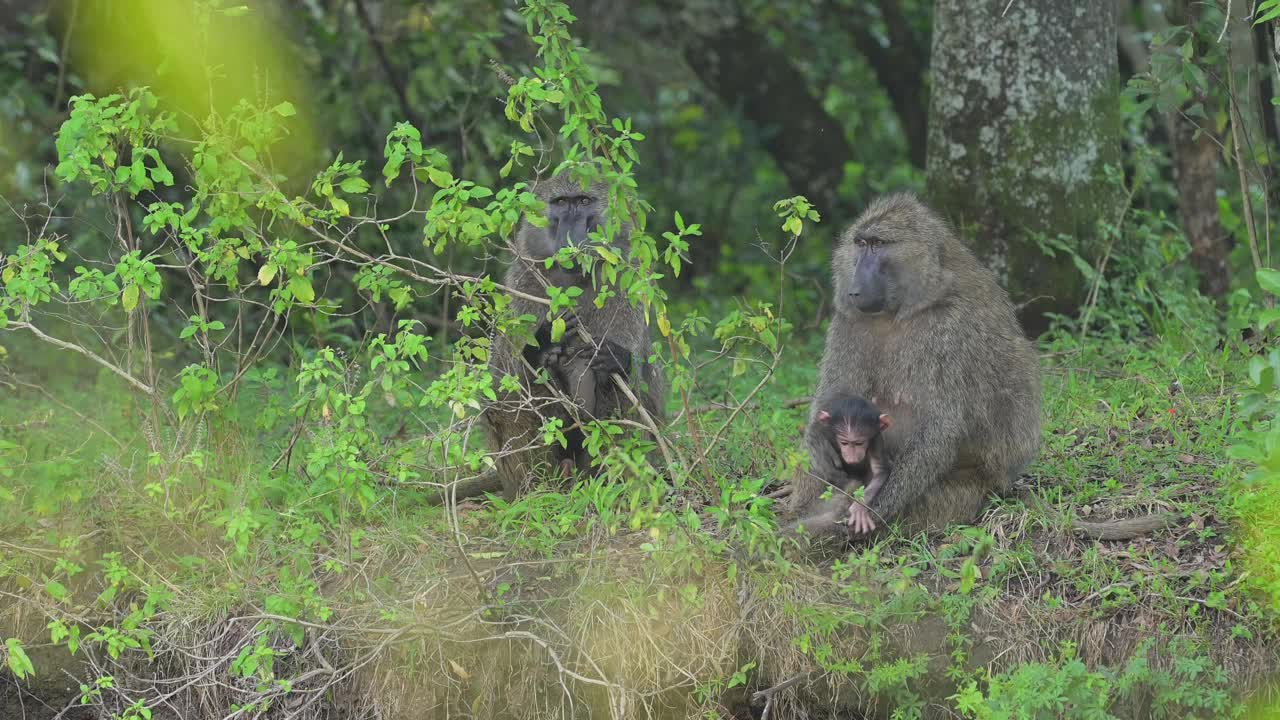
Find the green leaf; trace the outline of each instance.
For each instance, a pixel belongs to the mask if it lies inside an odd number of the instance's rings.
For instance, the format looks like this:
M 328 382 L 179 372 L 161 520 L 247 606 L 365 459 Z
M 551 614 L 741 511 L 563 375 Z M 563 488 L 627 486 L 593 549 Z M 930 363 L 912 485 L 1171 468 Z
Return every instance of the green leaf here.
M 1280 321 L 1280 308 L 1273 308 L 1260 313 L 1258 317 L 1258 322 L 1260 329 L 1265 330 L 1274 322 Z
M 310 281 L 307 277 L 294 277 L 290 279 L 288 286 L 294 297 L 301 302 L 309 304 L 313 302 L 315 298 L 314 290 Z
M 1275 19 L 1280 16 L 1280 2 L 1270 7 L 1270 9 L 1259 17 L 1253 23 L 1255 26 Z M 1264 9 L 1266 6 L 1264 3 Z
M 370 187 L 368 183 L 359 177 L 349 177 L 340 182 L 340 187 L 344 192 L 356 194 L 366 192 Z
M 137 305 L 139 297 L 139 287 L 135 284 L 129 284 L 124 288 L 122 296 L 123 307 L 127 312 L 131 312 Z
M 259 283 L 264 286 L 270 284 L 277 272 L 277 266 L 271 262 L 261 267 L 257 275 Z
M 151 176 L 154 181 L 159 182 L 166 186 L 172 186 L 174 182 L 174 178 L 172 174 L 164 164 L 158 162 L 157 166 L 150 171 Z
M 7 663 L 14 676 L 21 680 L 36 673 L 34 667 L 24 650 L 21 641 L 15 638 L 10 638 L 5 641 L 7 653 Z
M 1257 281 L 1262 288 L 1273 295 L 1280 296 L 1280 271 L 1264 268 L 1256 271 L 1256 277 Z
M 552 322 L 551 337 L 552 342 L 559 342 L 563 337 L 566 327 L 565 321 L 562 317 L 558 317 Z
M 617 264 L 620 260 L 620 256 L 616 253 L 603 246 L 596 246 L 596 251 L 604 260 L 610 264 Z
M 296 115 L 296 110 L 292 103 L 285 101 L 276 106 L 273 110 L 282 117 L 290 117 Z
M 50 580 L 45 583 L 45 591 L 56 600 L 65 600 L 68 596 L 67 588 L 62 584 L 54 580 Z
M 454 180 L 453 176 L 446 171 L 431 167 L 427 169 L 428 176 L 431 182 L 441 188 L 445 188 L 449 187 L 453 184 Z

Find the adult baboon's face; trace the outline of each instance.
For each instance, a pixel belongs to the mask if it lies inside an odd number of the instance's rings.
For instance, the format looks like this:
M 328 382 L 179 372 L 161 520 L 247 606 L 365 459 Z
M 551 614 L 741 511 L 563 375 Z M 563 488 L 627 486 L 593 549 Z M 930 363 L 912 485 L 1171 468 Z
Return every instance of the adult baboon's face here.
M 523 251 L 534 260 L 541 260 L 554 255 L 567 246 L 581 246 L 587 242 L 589 234 L 601 227 L 604 222 L 605 205 L 598 190 L 594 187 L 584 191 L 576 182 L 551 181 L 536 190 L 546 204 L 547 227 L 543 228 L 525 227 Z
M 895 253 L 891 245 L 878 235 L 866 233 L 854 237 L 851 258 L 851 267 L 847 267 L 837 280 L 837 291 L 841 296 L 837 301 L 853 311 L 870 315 L 897 311 L 898 300 L 894 291 L 897 285 L 895 277 L 899 267 L 894 257 Z
M 834 303 L 838 312 L 850 316 L 894 315 L 907 306 L 933 295 L 941 278 L 941 256 L 937 237 L 929 219 L 915 216 L 903 209 L 898 201 L 891 199 L 872 205 L 843 235 L 833 257 L 835 296 Z

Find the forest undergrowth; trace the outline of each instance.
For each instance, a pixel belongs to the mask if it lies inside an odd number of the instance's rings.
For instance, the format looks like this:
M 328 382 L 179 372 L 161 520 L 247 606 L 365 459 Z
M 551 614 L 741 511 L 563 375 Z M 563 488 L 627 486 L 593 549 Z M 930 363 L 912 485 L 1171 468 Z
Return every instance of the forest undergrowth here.
M 27 703 L 89 699 L 125 713 L 134 702 L 184 718 L 201 709 L 268 703 L 295 710 L 302 704 L 398 711 L 426 707 L 491 717 L 573 716 L 573 702 L 616 716 L 676 717 L 752 704 L 750 695 L 802 677 L 772 698 L 774 718 L 819 707 L 908 708 L 939 704 L 973 717 L 1000 717 L 999 708 L 1092 708 L 1128 718 L 1138 707 L 1164 717 L 1223 716 L 1247 693 L 1265 685 L 1275 667 L 1275 604 L 1252 581 L 1275 571 L 1252 539 L 1266 537 L 1280 498 L 1241 493 L 1242 469 L 1226 458 L 1243 364 L 1206 336 L 1142 342 L 1063 336 L 1041 345 L 1045 378 L 1045 447 L 1011 496 L 993 504 L 978 524 L 931 537 L 893 538 L 814 564 L 779 549 L 764 495 L 781 488 L 780 461 L 795 450 L 807 407 L 796 403 L 813 385 L 814 344 L 796 346 L 710 463 L 720 492 L 701 493 L 681 482 L 655 505 L 676 516 L 663 530 L 634 522 L 615 483 L 588 483 L 567 494 L 539 492 L 510 505 L 497 500 L 440 507 L 423 487 L 382 480 L 364 512 L 324 521 L 275 472 L 290 436 L 266 437 L 253 423 L 288 401 L 275 393 L 245 393 L 233 417 L 158 443 L 173 450 L 156 457 L 132 422 L 134 399 L 109 372 L 28 341 L 9 345 L 3 435 L 8 489 L 4 557 L 5 634 L 39 664 Z M 1173 515 L 1169 529 L 1127 541 L 1096 541 L 1073 531 L 1072 522 L 1162 513 Z M 715 421 L 717 398 L 743 392 L 745 377 L 704 378 L 724 391 L 692 398 L 704 421 Z M 56 369 L 58 384 L 37 387 L 22 378 Z M 305 486 L 306 463 L 285 461 L 288 474 Z M 57 692 L 69 670 L 85 685 Z M 380 422 L 395 426 L 395 408 L 384 408 Z
M 809 558 L 778 537 L 775 511 L 805 453 L 799 448 L 828 308 L 821 282 L 795 269 L 825 267 L 810 230 L 825 219 L 804 196 L 781 199 L 744 260 L 718 259 L 749 296 L 721 298 L 708 275 L 668 298 L 704 228 L 675 209 L 654 210 L 633 178 L 644 135 L 628 118 L 608 115 L 563 3 L 531 0 L 518 13 L 538 58 L 527 74 L 496 67 L 512 136 L 489 143 L 499 176 L 473 181 L 407 121 L 379 130 L 383 157 L 358 160 L 313 146 L 293 100 L 271 97 L 179 113 L 147 87 L 72 97 L 48 171 L 58 196 L 10 208 L 26 238 L 4 246 L 0 319 L 0 709 L 36 718 L 673 718 L 1158 718 L 1270 716 L 1280 613 L 1280 350 L 1274 345 L 1280 272 L 1261 267 L 1262 247 L 1249 223 L 1255 275 L 1220 307 L 1198 294 L 1187 271 L 1188 242 L 1163 213 L 1159 167 L 1140 152 L 1107 175 L 1129 202 L 1118 216 L 1097 219 L 1105 253 L 1082 258 L 1064 238 L 1040 239 L 1046 252 L 1068 253 L 1090 290 L 1079 320 L 1062 318 L 1038 341 L 1044 382 L 1043 445 L 1035 464 L 973 524 L 922 536 L 889 535 L 843 552 Z M 494 464 L 476 421 L 483 404 L 520 383 L 488 372 L 492 332 L 529 337 L 539 317 L 510 317 L 508 291 L 493 280 L 513 229 L 544 210 L 520 179 L 557 174 L 603 185 L 610 212 L 598 233 L 546 261 L 583 269 L 599 293 L 625 296 L 653 328 L 653 361 L 667 372 L 669 421 L 660 431 L 637 422 L 586 422 L 582 429 L 602 474 L 566 488 L 550 483 L 514 500 L 457 494 Z M 545 321 L 589 298 L 577 288 L 547 290 Z M 1111 520 L 1159 521 L 1127 537 L 1099 537 Z M 556 417 L 539 427 L 544 443 L 562 443 L 567 427 Z M 627 248 L 611 244 L 627 224 Z

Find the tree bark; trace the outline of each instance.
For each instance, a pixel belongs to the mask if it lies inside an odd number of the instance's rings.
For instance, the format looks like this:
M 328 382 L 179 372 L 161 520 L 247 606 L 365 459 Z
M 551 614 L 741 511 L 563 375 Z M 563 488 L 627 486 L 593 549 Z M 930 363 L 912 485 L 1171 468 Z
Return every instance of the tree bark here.
M 1190 259 L 1198 274 L 1200 292 L 1210 297 L 1223 297 L 1229 289 L 1228 257 L 1231 249 L 1230 238 L 1220 224 L 1217 197 L 1217 176 L 1221 161 L 1220 145 L 1210 130 L 1204 129 L 1197 134 L 1197 124 L 1175 113 L 1170 119 L 1170 149 L 1178 198 L 1178 212 L 1190 249 Z
M 1084 279 L 1068 256 L 1044 254 L 1035 240 L 1037 235 L 1071 235 L 1076 251 L 1088 259 L 1100 250 L 1098 220 L 1116 220 L 1122 193 L 1104 179 L 1103 166 L 1120 164 L 1115 0 L 1018 0 L 938 0 L 935 7 L 927 172 L 929 197 L 953 222 L 1005 284 L 1016 304 L 1025 330 L 1035 336 L 1048 326 L 1048 313 L 1072 314 L 1083 299 Z
M 1200 292 L 1211 297 L 1222 297 L 1228 292 L 1230 279 L 1227 261 L 1231 250 L 1231 238 L 1221 225 L 1216 194 L 1217 178 L 1221 163 L 1221 139 L 1213 133 L 1210 120 L 1220 110 L 1214 97 L 1197 91 L 1179 110 L 1168 114 L 1169 144 L 1178 201 L 1179 218 L 1190 248 L 1190 261 L 1198 275 Z M 1196 27 L 1202 7 L 1188 0 L 1179 0 L 1168 7 L 1168 19 L 1173 23 L 1186 26 L 1192 31 L 1195 57 L 1204 57 L 1209 44 L 1217 41 L 1212 37 L 1206 37 Z M 1204 115 L 1195 118 L 1185 115 L 1186 111 L 1198 103 L 1204 109 Z
M 765 149 L 777 164 L 793 191 L 808 198 L 825 218 L 848 216 L 848 209 L 837 193 L 846 163 L 854 157 L 842 126 L 827 113 L 820 100 L 809 91 L 801 74 L 786 55 L 775 48 L 740 14 L 734 19 L 684 42 L 684 57 L 700 80 L 731 108 L 740 108 L 747 119 L 765 132 Z

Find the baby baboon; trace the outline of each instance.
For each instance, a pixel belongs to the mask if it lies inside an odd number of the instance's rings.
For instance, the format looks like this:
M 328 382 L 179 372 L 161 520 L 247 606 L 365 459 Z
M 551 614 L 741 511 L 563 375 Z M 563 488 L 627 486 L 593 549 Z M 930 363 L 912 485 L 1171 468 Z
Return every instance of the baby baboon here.
M 892 425 L 891 417 L 863 398 L 853 395 L 841 394 L 817 401 L 819 407 L 813 432 L 825 441 L 825 451 L 818 461 L 835 471 L 821 475 L 841 477 L 830 498 L 822 502 L 817 512 L 789 524 L 786 529 L 790 533 L 803 524 L 808 535 L 818 535 L 851 532 L 858 534 L 870 533 L 877 527 L 867 507 L 875 498 L 890 471 L 889 461 L 884 450 L 883 432 Z M 853 496 L 858 488 L 865 488 L 860 502 Z
M 847 393 L 868 397 L 896 421 L 884 437 L 894 464 L 888 480 L 869 504 L 872 513 L 885 521 L 900 518 L 908 531 L 974 521 L 989 493 L 1004 491 L 1036 454 L 1040 440 L 1040 387 L 1038 361 L 1031 343 L 1023 335 L 1006 292 L 938 215 L 908 193 L 879 198 L 843 233 L 833 259 L 835 313 L 828 330 L 815 398 Z M 827 439 L 814 422 L 823 407 L 815 399 L 805 440 L 811 460 L 811 472 L 795 479 L 791 507 L 803 514 L 815 506 L 827 483 L 838 484 L 841 470 L 821 461 L 830 451 Z
M 508 374 L 520 379 L 520 393 L 502 393 L 484 409 L 484 422 L 506 498 L 513 499 L 529 481 L 535 467 L 554 464 L 560 472 L 589 469 L 582 430 L 573 427 L 579 420 L 620 418 L 631 409 L 631 403 L 610 378 L 614 372 L 623 377 L 656 422 L 662 417 L 663 380 L 657 368 L 646 361 L 652 351 L 649 330 L 641 309 L 634 308 L 621 292 L 606 299 L 601 307 L 595 306 L 590 279 L 577 268 L 566 269 L 555 263 L 548 270 L 543 261 L 557 254 L 562 247 L 586 245 L 589 234 L 605 223 L 608 202 L 603 185 L 584 190 L 579 183 L 560 177 L 537 182 L 532 191 L 547 204 L 545 229 L 522 221 L 512 241 L 513 259 L 504 281 L 505 286 L 531 296 L 547 298 L 546 286 L 583 288 L 576 311 L 564 317 L 566 330 L 558 341 L 552 341 L 552 322 L 546 318 L 547 306 L 527 298 L 513 297 L 510 309 L 514 317 L 529 314 L 543 318 L 536 330 L 533 344 L 520 348 L 502 333 L 495 333 L 490 354 L 490 370 L 496 381 Z M 562 419 L 568 448 L 543 444 L 540 430 L 546 418 Z M 544 368 L 556 391 L 570 399 L 575 407 L 568 407 L 551 388 L 534 381 Z M 612 242 L 625 253 L 630 231 L 625 225 Z M 579 323 L 594 341 L 586 344 L 578 332 Z

